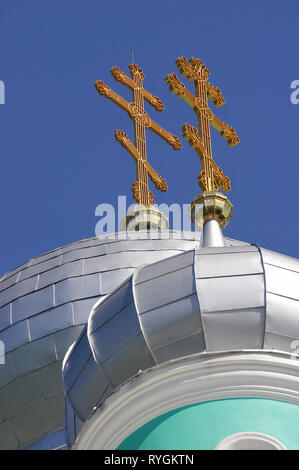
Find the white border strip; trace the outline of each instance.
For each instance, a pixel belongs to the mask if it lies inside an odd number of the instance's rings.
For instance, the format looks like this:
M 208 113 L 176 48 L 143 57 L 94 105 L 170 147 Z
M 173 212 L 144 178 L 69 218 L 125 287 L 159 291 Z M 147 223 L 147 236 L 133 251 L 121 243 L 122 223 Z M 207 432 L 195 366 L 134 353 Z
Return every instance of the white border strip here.
M 280 353 L 257 353 L 249 352 L 229 353 L 210 357 L 207 355 L 185 358 L 155 367 L 130 380 L 113 392 L 85 423 L 74 444 L 73 449 L 87 450 L 106 449 L 112 450 L 117 448 L 121 442 L 133 432 L 154 418 L 174 409 L 192 404 L 214 400 L 229 398 L 265 398 L 299 404 L 299 361 L 289 358 Z

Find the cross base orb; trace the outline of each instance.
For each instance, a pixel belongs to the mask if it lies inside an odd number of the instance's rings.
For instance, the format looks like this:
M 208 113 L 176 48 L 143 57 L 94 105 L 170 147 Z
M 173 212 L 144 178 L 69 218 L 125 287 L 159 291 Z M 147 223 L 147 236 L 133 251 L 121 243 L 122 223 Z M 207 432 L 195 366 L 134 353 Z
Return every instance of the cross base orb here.
M 201 228 L 207 220 L 217 220 L 219 224 L 221 229 L 225 227 L 229 222 L 233 215 L 233 206 L 226 196 L 219 192 L 213 191 L 210 192 L 206 191 L 196 196 L 194 200 L 191 205 L 191 219 L 196 227 Z
M 155 230 L 153 231 L 168 230 L 169 228 L 169 223 L 167 217 L 153 205 L 139 205 L 134 206 L 129 209 L 125 218 L 121 221 L 120 226 L 120 231 L 142 231 Z

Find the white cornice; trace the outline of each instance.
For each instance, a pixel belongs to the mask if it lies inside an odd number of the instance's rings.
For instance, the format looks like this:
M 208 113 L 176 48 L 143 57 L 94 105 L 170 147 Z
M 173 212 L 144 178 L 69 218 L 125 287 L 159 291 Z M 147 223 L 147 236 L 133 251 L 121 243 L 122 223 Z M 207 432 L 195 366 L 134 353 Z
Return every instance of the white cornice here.
M 240 432 L 228 436 L 224 439 L 216 446 L 215 450 L 287 450 L 287 448 L 279 441 L 271 436 L 262 433 L 254 432 Z
M 100 407 L 96 409 L 84 425 L 75 442 L 73 449 L 115 449 L 126 437 L 152 419 L 171 410 L 192 404 L 208 401 L 229 398 L 266 398 L 299 404 L 299 359 L 290 359 L 289 355 L 277 352 L 249 352 L 235 352 L 207 354 L 202 354 L 160 365 L 146 371 L 122 385 L 110 395 Z

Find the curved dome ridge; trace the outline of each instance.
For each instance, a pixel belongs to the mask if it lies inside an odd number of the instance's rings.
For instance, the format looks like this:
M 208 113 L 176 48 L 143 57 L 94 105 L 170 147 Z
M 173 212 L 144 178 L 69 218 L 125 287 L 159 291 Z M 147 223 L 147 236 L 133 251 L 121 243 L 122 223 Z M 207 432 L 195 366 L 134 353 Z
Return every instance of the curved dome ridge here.
M 64 385 L 67 396 L 67 426 L 71 442 L 79 430 L 86 416 L 118 386 L 133 375 L 164 361 L 202 351 L 212 351 L 234 347 L 276 349 L 293 353 L 292 344 L 299 338 L 298 303 L 298 260 L 243 242 L 225 238 L 226 247 L 199 249 L 198 233 L 173 231 L 170 239 L 157 238 L 149 239 L 147 233 L 140 232 L 134 240 L 110 234 L 99 238 L 83 239 L 30 260 L 18 268 L 0 278 L 0 339 L 5 345 L 5 364 L 1 365 L 0 386 L 0 448 L 12 449 L 25 447 L 62 429 L 65 406 L 65 398 L 61 380 L 62 361 L 68 348 L 75 342 L 65 362 Z M 228 291 L 235 300 L 230 305 Z M 78 404 L 84 394 L 88 399 Z M 88 397 L 92 389 L 96 392 Z

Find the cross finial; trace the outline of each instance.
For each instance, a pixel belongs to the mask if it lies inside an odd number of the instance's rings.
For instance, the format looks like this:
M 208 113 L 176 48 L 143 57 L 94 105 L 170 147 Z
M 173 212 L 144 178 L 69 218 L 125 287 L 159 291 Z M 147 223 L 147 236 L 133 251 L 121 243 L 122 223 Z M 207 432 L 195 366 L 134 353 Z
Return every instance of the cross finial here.
M 146 139 L 145 132 L 146 128 L 150 129 L 161 137 L 176 150 L 180 149 L 182 145 L 178 138 L 165 130 L 153 121 L 151 119 L 144 109 L 144 99 L 158 111 L 162 111 L 164 106 L 160 99 L 147 91 L 143 87 L 143 81 L 145 76 L 141 68 L 133 62 L 129 67 L 132 79 L 130 78 L 117 67 L 112 67 L 111 72 L 115 80 L 128 87 L 133 91 L 133 101 L 129 103 L 113 91 L 102 81 L 95 82 L 95 86 L 100 95 L 102 95 L 111 100 L 127 112 L 134 123 L 135 135 L 135 144 L 128 138 L 127 134 L 120 130 L 115 131 L 115 137 L 136 161 L 137 180 L 134 181 L 132 189 L 134 198 L 138 203 L 146 206 L 154 204 L 153 195 L 148 186 L 148 175 L 158 190 L 167 191 L 167 183 L 151 166 L 147 161 L 146 148 Z M 132 50 L 132 61 L 133 59 L 133 48 Z
M 200 157 L 201 165 L 201 171 L 198 175 L 198 183 L 203 192 L 195 198 L 191 206 L 191 216 L 194 223 L 199 227 L 204 227 L 204 233 L 208 231 L 206 222 L 216 219 L 222 229 L 228 223 L 232 216 L 232 205 L 226 196 L 218 192 L 219 189 L 225 192 L 231 191 L 230 180 L 215 163 L 212 156 L 210 129 L 210 124 L 214 127 L 227 142 L 231 146 L 238 144 L 239 140 L 234 129 L 217 118 L 210 109 L 208 103 L 208 98 L 212 101 L 216 108 L 226 103 L 218 87 L 214 87 L 208 80 L 210 73 L 201 59 L 192 57 L 188 62 L 184 56 L 177 59 L 175 62 L 181 74 L 195 84 L 195 95 L 188 91 L 182 82 L 181 83 L 174 72 L 165 78 L 171 92 L 176 94 L 190 105 L 198 116 L 198 129 L 186 123 L 183 126 L 183 136 L 195 150 Z M 214 224 L 210 225 L 214 227 L 218 225 L 213 223 Z M 218 237 L 216 243 L 220 243 Z
M 198 116 L 198 129 L 186 123 L 183 126 L 183 136 L 197 152 L 201 160 L 201 172 L 198 176 L 198 181 L 200 188 L 204 191 L 216 191 L 220 189 L 226 192 L 231 190 L 230 179 L 224 175 L 222 171 L 216 164 L 213 159 L 212 155 L 210 131 L 210 124 L 218 131 L 223 138 L 227 140 L 230 146 L 238 144 L 239 140 L 233 128 L 218 119 L 209 108 L 208 99 L 212 101 L 216 107 L 222 106 L 225 102 L 220 90 L 207 81 L 209 77 L 210 72 L 201 60 L 193 57 L 188 61 L 184 56 L 177 59 L 175 62 L 181 74 L 194 83 L 195 87 L 195 95 L 189 92 L 181 81 L 180 82 L 175 73 L 169 74 L 165 79 L 171 92 L 176 94 L 190 105 Z

